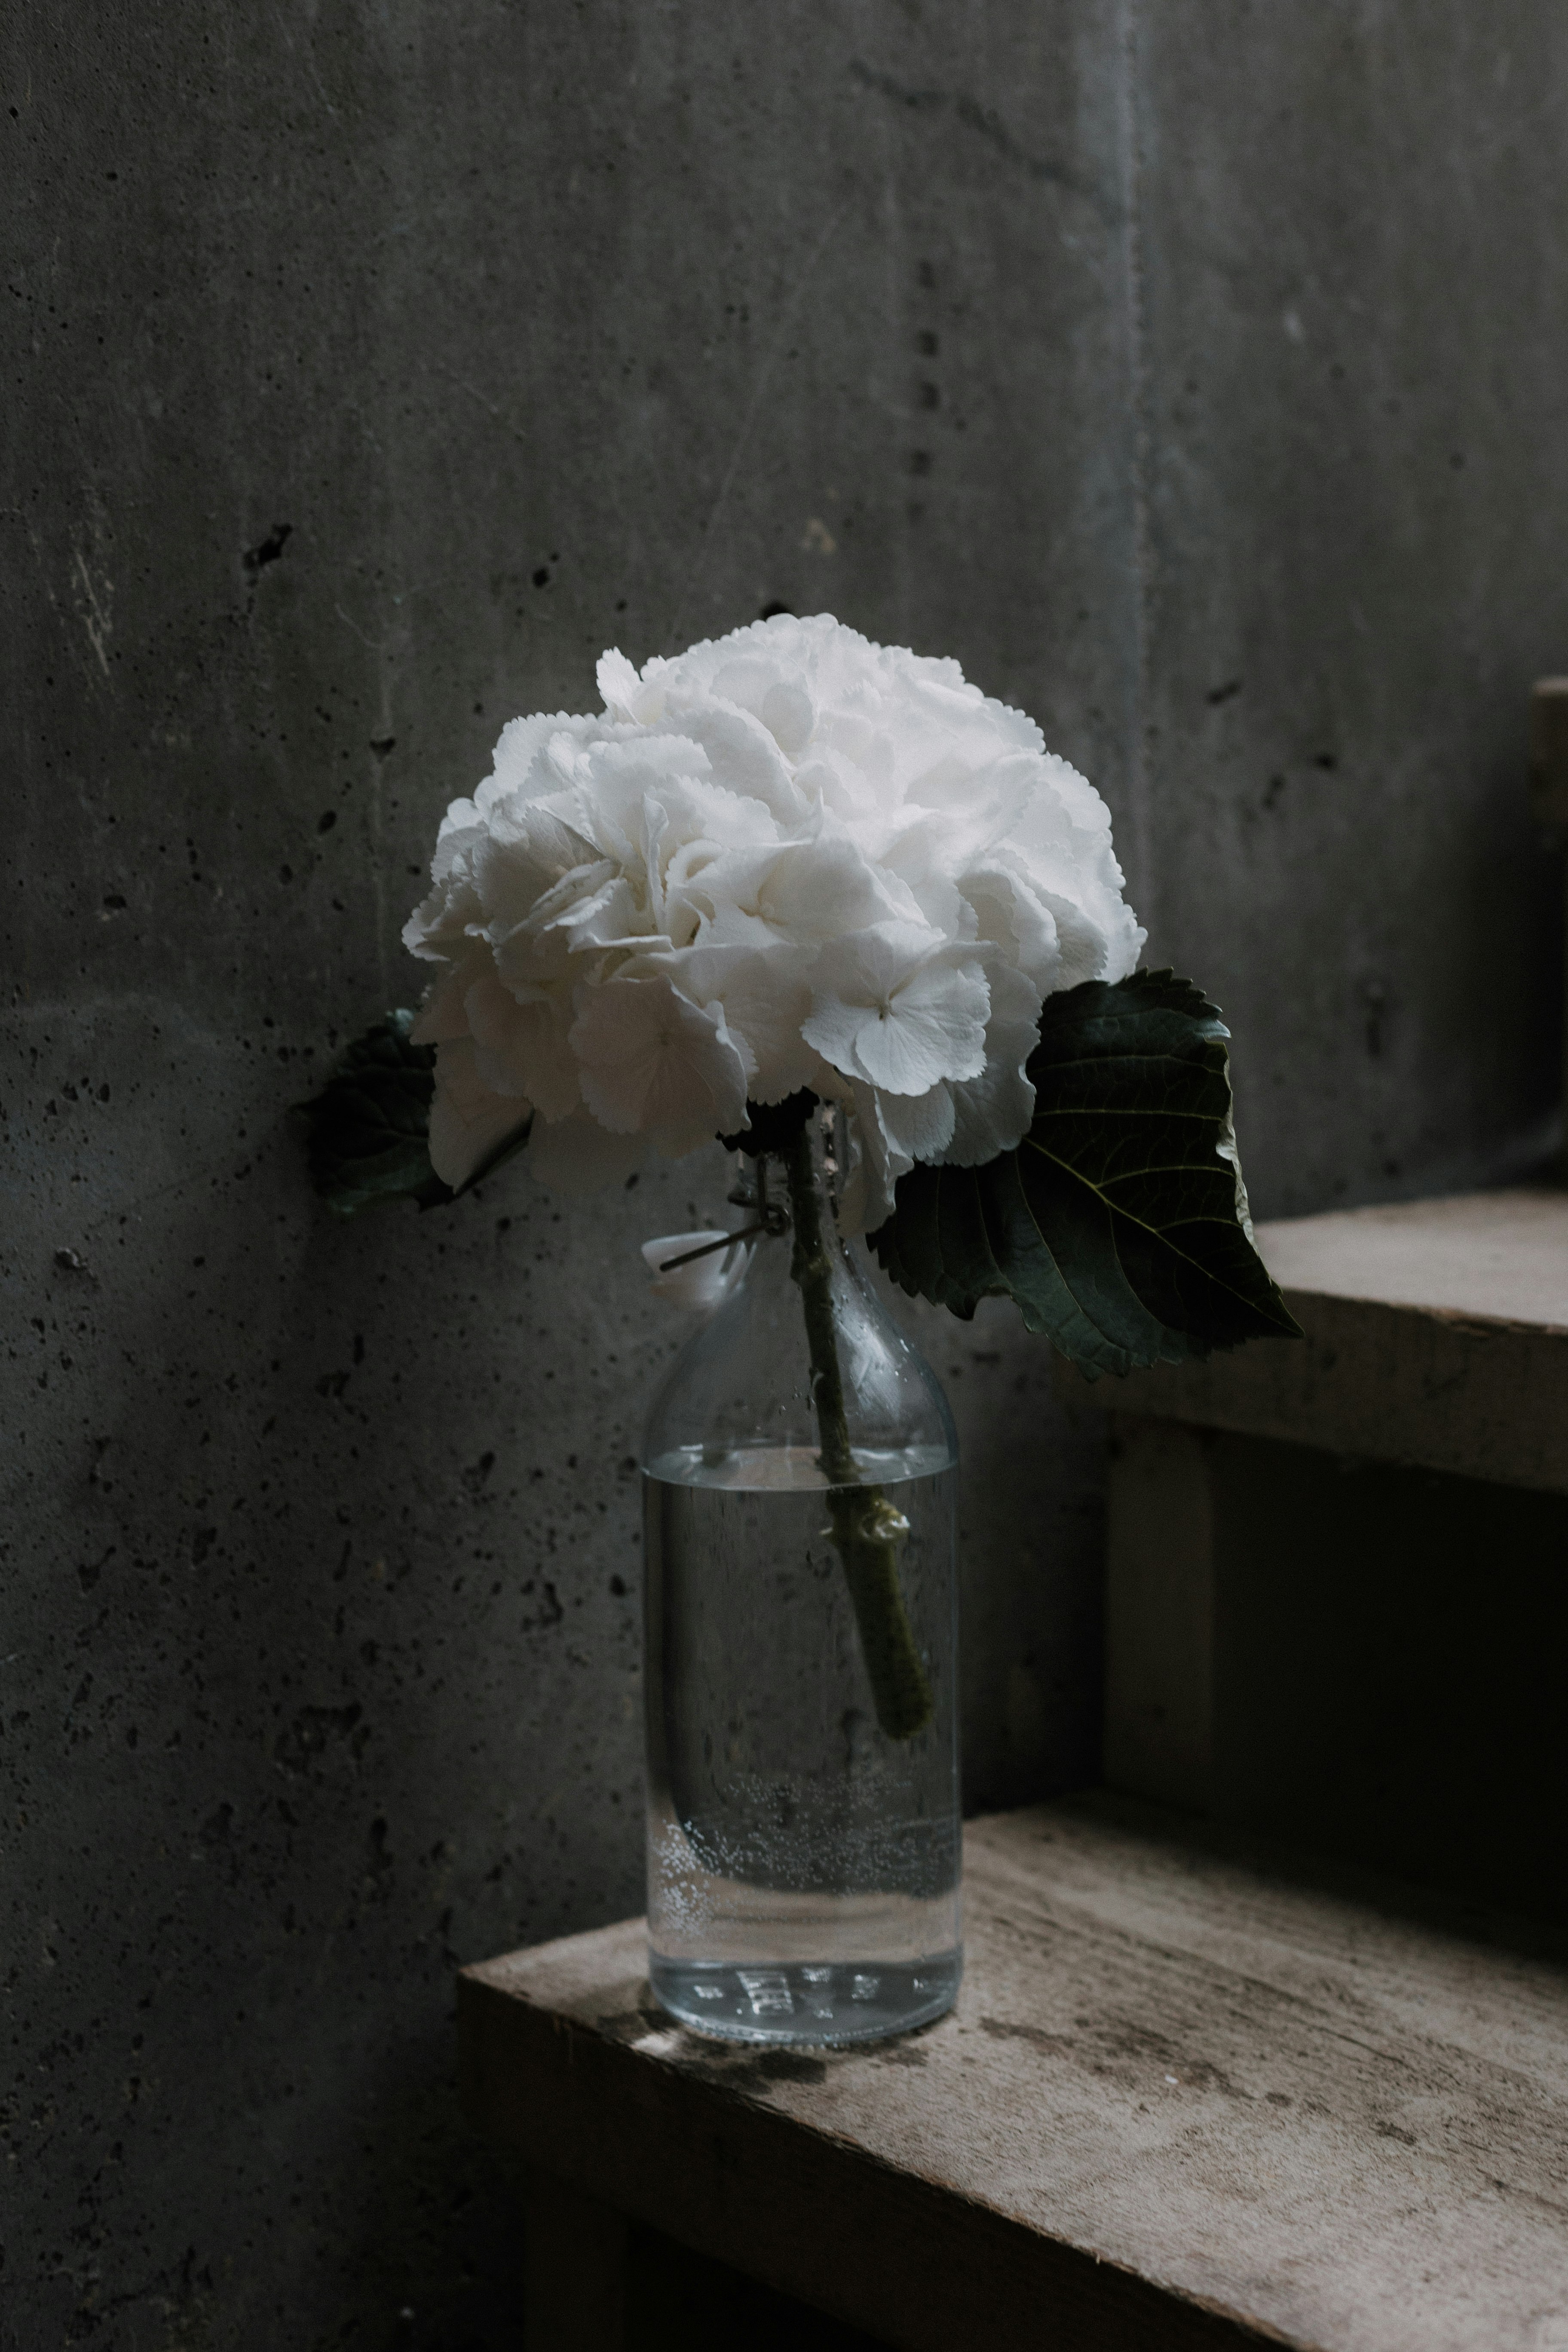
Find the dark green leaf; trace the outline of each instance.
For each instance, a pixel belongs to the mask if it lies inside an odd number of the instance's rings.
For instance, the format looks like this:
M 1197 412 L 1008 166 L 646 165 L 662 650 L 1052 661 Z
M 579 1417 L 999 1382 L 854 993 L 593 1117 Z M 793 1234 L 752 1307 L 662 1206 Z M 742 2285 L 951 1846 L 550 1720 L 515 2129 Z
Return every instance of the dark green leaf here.
M 345 1219 L 383 1202 L 412 1197 L 422 1209 L 450 1203 L 516 1152 L 527 1139 L 527 1122 L 488 1156 L 456 1192 L 431 1169 L 427 1145 L 429 1108 L 434 1090 L 435 1047 L 411 1042 L 412 1013 L 395 1010 L 352 1043 L 320 1094 L 297 1108 L 310 1124 L 309 1160 L 314 1186 L 333 1213 Z
M 1139 972 L 1118 983 L 1091 982 L 1047 999 L 1028 1072 L 1037 1096 L 1032 1128 L 1017 1148 L 976 1169 L 918 1167 L 898 1183 L 893 1214 L 870 1241 L 893 1280 L 968 1318 L 983 1296 L 1012 1296 L 1030 1329 L 1045 1332 L 1088 1377 L 1196 1357 L 1254 1337 L 1297 1335 L 1297 1328 L 1255 1249 L 1234 1151 L 1226 1030 L 1216 1010 L 1192 983 L 1167 971 Z

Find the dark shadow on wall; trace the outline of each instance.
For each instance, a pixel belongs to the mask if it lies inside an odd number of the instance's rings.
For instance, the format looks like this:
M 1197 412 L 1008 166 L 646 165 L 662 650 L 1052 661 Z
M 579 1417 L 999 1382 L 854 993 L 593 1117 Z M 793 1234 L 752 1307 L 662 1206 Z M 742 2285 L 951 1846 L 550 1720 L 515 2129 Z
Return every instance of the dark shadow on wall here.
M 393 2054 L 396 2082 L 360 2120 L 356 2147 L 345 2154 L 361 2168 L 355 2196 L 363 2218 L 356 2245 L 343 2249 L 344 2315 L 337 2329 L 318 2338 L 312 2352 L 338 2345 L 363 2347 L 365 2352 L 524 2352 L 522 2190 L 520 2168 L 471 2133 L 459 2110 L 454 2063 L 455 2032 Z

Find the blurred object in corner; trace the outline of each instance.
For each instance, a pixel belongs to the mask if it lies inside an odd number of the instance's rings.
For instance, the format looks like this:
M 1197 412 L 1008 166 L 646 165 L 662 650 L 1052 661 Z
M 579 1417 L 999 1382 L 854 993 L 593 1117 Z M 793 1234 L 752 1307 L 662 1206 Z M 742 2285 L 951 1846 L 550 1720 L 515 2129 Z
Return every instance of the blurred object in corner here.
M 1532 687 L 1531 699 L 1529 767 L 1531 813 L 1538 823 L 1552 828 L 1568 828 L 1568 676 L 1539 678 Z

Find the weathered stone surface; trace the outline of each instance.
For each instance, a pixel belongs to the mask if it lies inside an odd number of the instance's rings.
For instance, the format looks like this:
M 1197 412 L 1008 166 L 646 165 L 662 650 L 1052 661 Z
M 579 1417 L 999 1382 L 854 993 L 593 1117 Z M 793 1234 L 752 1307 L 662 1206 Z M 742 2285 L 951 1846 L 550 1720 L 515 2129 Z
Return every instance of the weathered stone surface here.
M 447 798 L 478 780 L 501 720 L 519 708 L 591 707 L 593 658 L 616 639 L 639 656 L 784 602 L 959 654 L 991 688 L 1032 700 L 1088 765 L 1114 767 L 1130 634 L 1122 462 L 1089 429 L 1121 348 L 1110 79 L 1092 22 L 969 7 L 926 37 L 896 7 L 788 12 L 304 5 L 237 16 L 180 1 L 10 22 L 11 405 L 4 640 L 25 786 L 12 859 L 5 1278 L 12 1349 L 3 1710 L 12 1816 L 11 2340 L 310 2345 L 345 2328 L 427 2345 L 509 2340 L 510 2235 L 456 2150 L 449 1981 L 457 1960 L 623 1913 L 639 1902 L 635 1446 L 643 1402 L 679 1325 L 645 1303 L 639 1239 L 721 1209 L 720 1158 L 570 1212 L 514 1171 L 451 1217 L 331 1226 L 310 1199 L 288 1117 L 346 1033 L 418 984 L 395 937 Z M 1007 1453 L 1061 1431 L 1042 1354 L 1000 1317 L 936 1334 L 970 1435 L 968 1715 L 974 1796 L 1002 1802 L 1092 1771 L 1098 1690 L 1098 1438 L 1043 1443 L 1043 1496 L 984 1495 Z
M 1561 2166 L 1568 2114 L 1568 1987 L 1561 1937 L 1493 1942 L 1496 1925 L 1359 1873 L 1313 1874 L 1280 1848 L 1181 1834 L 1181 1816 L 1093 1797 L 972 1822 L 965 1837 L 966 1968 L 955 2010 L 900 2044 L 763 2052 L 673 2026 L 649 2000 L 641 1919 L 479 1964 L 458 1993 L 467 2108 L 489 2133 L 581 2192 L 666 2230 L 912 2352 L 943 2352 L 952 2344 L 1047 2344 L 1077 2352 L 1234 2352 L 1268 2344 L 1310 2352 L 1539 2352 L 1567 2323 Z
M 1262 1223 L 1258 1243 L 1303 1335 L 1289 1346 L 1218 1351 L 1205 1360 L 1136 1370 L 1122 1382 L 1088 1383 L 1063 1360 L 1056 1370 L 1056 1390 L 1067 1401 L 1089 1399 L 1119 1414 L 1151 1416 L 1311 1446 L 1328 1454 L 1466 1475 L 1476 1480 L 1568 1493 L 1568 1189 L 1540 1184 Z
M 1563 265 L 1552 234 L 1563 26 L 1523 0 L 1488 15 L 1155 13 L 1092 0 L 553 7 L 292 0 L 263 11 L 98 0 L 8 18 L 5 697 L 19 782 L 7 888 L 7 1517 L 0 1693 L 11 1831 L 10 2341 L 225 2345 L 509 2342 L 507 2231 L 462 2169 L 447 2093 L 452 1963 L 636 1907 L 636 1552 L 628 1455 L 653 1367 L 674 1336 L 643 1304 L 635 1243 L 717 1197 L 717 1162 L 568 1215 L 515 1172 L 453 1217 L 329 1228 L 310 1201 L 286 1116 L 344 1034 L 414 986 L 395 936 L 445 799 L 473 782 L 512 710 L 584 701 L 605 643 L 642 656 L 784 602 L 959 657 L 989 689 L 1023 700 L 1110 797 L 1157 955 L 1189 960 L 1238 1017 L 1244 1134 L 1261 1205 L 1278 1213 L 1515 1164 L 1551 1099 L 1555 892 L 1518 814 L 1523 688 L 1563 661 L 1554 410 Z M 1056 1414 L 1041 1355 L 999 1309 L 934 1345 L 970 1442 L 966 1735 L 976 1800 L 1003 1802 L 1091 1770 L 1098 1677 L 1098 1442 Z

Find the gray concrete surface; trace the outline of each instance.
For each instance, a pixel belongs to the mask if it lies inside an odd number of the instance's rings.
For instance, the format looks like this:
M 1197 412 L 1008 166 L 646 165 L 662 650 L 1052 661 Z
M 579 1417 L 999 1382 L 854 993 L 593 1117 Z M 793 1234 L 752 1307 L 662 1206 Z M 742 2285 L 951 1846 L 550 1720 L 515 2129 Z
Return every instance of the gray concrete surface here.
M 644 1305 L 636 1242 L 716 1196 L 716 1163 L 569 1218 L 514 1171 L 452 1216 L 330 1228 L 312 1203 L 287 1114 L 348 1032 L 414 985 L 395 937 L 438 815 L 515 709 L 585 703 L 602 646 L 644 656 L 786 602 L 938 652 L 1032 709 L 1110 798 L 1154 954 L 1196 971 L 1237 1018 L 1242 1134 L 1260 1209 L 1275 1214 L 1516 1172 L 1543 1148 L 1555 1084 L 1559 876 L 1524 822 L 1521 716 L 1530 677 L 1565 666 L 1563 151 L 1568 26 L 1541 0 L 1279 10 L 1105 0 L 789 0 L 782 6 L 288 0 L 268 10 L 33 3 L 4 25 L 8 260 L 3 647 L 11 769 L 5 1108 L 6 1517 L 0 1702 L 7 1790 L 5 2349 L 516 2345 L 515 2229 L 504 2181 L 458 2135 L 449 2086 L 453 1963 L 622 1913 L 637 1902 L 637 1554 L 627 1456 L 669 1326 Z M 1058 1414 L 1039 1354 L 1001 1311 L 935 1333 L 968 1443 L 966 1747 L 975 1801 L 1009 1802 L 1093 1771 L 1098 1685 L 1099 1438 Z

